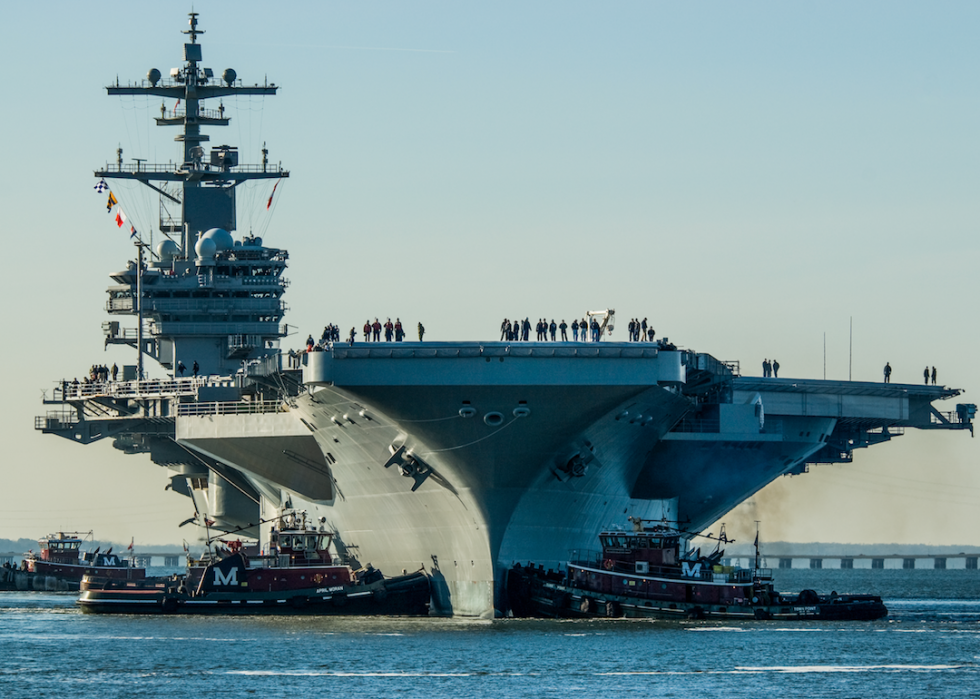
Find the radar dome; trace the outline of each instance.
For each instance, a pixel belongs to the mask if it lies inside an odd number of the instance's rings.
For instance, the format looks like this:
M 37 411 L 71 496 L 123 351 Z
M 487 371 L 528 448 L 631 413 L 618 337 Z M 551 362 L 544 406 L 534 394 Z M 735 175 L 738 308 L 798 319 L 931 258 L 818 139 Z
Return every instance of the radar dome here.
M 196 244 L 195 249 L 198 259 L 208 259 L 213 258 L 216 252 L 216 245 L 213 239 L 201 237 Z
M 178 256 L 180 251 L 178 246 L 173 240 L 166 239 L 156 244 L 156 252 L 161 261 L 169 262 Z
M 226 83 L 227 85 L 231 86 L 237 78 L 237 74 L 235 70 L 230 68 L 228 68 L 223 71 L 222 78 Z
M 159 70 L 155 68 L 149 70 L 147 74 L 147 78 L 151 85 L 156 86 L 161 77 L 161 74 Z
M 214 241 L 216 251 L 224 251 L 232 248 L 234 244 L 233 238 L 229 232 L 220 228 L 212 228 L 205 232 L 201 239 L 209 239 Z

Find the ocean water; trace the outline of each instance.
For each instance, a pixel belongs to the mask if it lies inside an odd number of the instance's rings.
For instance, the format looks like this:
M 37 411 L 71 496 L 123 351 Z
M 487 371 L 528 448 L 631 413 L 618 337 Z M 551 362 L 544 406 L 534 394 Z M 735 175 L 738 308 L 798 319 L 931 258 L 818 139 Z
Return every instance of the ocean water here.
M 889 697 L 980 697 L 980 572 L 950 570 L 778 571 L 779 589 L 879 593 L 890 607 L 889 618 L 871 623 L 649 621 L 645 620 L 581 621 L 278 617 L 142 617 L 81 614 L 70 594 L 0 593 L 0 697 L 302 697 L 337 694 L 376 697 L 611 697 Z

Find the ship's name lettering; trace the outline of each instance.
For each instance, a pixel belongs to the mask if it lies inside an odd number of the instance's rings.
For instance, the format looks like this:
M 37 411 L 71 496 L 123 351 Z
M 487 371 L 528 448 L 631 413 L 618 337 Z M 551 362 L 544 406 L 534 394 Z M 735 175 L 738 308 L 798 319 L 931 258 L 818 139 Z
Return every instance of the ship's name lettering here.
M 692 566 L 686 561 L 682 563 L 682 577 L 699 577 L 700 575 L 702 565 L 699 561 Z
M 344 586 L 334 586 L 330 587 L 318 588 L 316 589 L 316 593 L 326 593 L 342 591 Z

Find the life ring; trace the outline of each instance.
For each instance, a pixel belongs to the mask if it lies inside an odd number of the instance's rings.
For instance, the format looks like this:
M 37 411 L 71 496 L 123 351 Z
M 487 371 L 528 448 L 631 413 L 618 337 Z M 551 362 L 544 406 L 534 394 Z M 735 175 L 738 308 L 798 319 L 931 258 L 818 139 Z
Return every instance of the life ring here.
M 603 562 L 603 567 L 607 570 L 612 570 L 614 566 L 614 561 L 611 559 L 605 559 Z

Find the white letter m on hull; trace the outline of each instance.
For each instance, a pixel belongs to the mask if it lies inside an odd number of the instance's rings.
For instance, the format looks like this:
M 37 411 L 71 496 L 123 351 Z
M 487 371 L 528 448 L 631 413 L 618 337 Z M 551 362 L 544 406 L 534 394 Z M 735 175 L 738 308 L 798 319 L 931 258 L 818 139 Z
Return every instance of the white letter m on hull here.
M 216 586 L 237 585 L 237 568 L 233 568 L 225 575 L 219 569 L 214 569 L 215 577 L 214 585 Z

